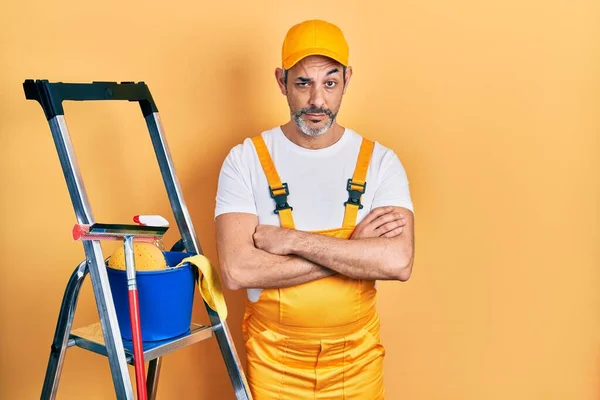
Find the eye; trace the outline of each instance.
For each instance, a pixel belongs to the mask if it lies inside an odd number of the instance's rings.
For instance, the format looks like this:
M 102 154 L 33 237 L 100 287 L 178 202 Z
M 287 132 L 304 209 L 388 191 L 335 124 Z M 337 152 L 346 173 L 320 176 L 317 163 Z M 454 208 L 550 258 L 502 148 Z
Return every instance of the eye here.
M 298 82 L 294 84 L 298 87 L 308 87 L 310 83 L 311 82 Z
M 335 81 L 327 81 L 325 85 L 329 88 L 331 88 L 335 87 L 336 83 Z

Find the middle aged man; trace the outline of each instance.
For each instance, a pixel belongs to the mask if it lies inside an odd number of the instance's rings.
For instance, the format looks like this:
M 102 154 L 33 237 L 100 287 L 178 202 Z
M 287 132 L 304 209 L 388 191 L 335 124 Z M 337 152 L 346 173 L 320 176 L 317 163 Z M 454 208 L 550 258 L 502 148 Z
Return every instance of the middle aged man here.
M 217 242 L 223 280 L 230 289 L 247 289 L 248 295 L 243 327 L 246 343 L 248 380 L 254 399 L 385 399 L 383 376 L 384 349 L 379 339 L 379 319 L 376 309 L 376 280 L 409 280 L 413 263 L 413 210 L 406 173 L 399 159 L 393 151 L 338 124 L 336 117 L 352 76 L 352 69 L 348 64 L 348 46 L 340 28 L 326 21 L 310 20 L 293 26 L 287 33 L 282 50 L 282 67 L 275 71 L 277 83 L 290 108 L 290 121 L 246 140 L 232 149 L 224 161 L 220 174 L 216 210 Z

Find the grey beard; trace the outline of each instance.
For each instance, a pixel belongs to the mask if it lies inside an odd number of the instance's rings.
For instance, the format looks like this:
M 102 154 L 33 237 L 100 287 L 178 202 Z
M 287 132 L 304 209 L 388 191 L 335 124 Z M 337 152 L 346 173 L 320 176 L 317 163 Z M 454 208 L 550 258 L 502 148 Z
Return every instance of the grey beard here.
M 302 132 L 308 136 L 317 137 L 325 133 L 332 125 L 335 120 L 337 114 L 334 114 L 331 110 L 325 109 L 305 108 L 293 113 L 292 111 L 291 116 L 292 118 L 301 132 Z M 322 127 L 318 129 L 314 129 L 310 128 L 302 118 L 302 115 L 309 113 L 321 113 L 325 114 L 329 117 L 329 121 Z

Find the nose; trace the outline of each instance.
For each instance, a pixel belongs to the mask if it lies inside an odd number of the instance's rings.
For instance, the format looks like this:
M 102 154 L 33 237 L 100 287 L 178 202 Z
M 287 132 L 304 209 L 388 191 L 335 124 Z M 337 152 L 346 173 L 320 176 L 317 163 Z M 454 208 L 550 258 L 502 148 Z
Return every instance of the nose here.
M 314 85 L 311 87 L 310 100 L 310 106 L 316 108 L 323 108 L 325 104 L 325 102 L 324 89 L 318 85 Z

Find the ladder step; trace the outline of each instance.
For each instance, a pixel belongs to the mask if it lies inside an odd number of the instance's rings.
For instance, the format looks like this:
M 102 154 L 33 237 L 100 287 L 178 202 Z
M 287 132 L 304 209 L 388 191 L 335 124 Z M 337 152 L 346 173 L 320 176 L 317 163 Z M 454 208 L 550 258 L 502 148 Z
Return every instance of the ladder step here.
M 212 337 L 212 330 L 211 326 L 201 325 L 192 323 L 189 331 L 183 335 L 163 341 L 147 342 L 144 343 L 144 360 L 149 361 L 182 348 L 199 342 Z M 107 356 L 106 348 L 100 322 L 73 330 L 70 335 L 69 346 L 77 346 L 101 355 Z M 134 361 L 132 343 L 131 341 L 123 340 L 123 345 L 125 350 L 127 363 L 133 365 Z

